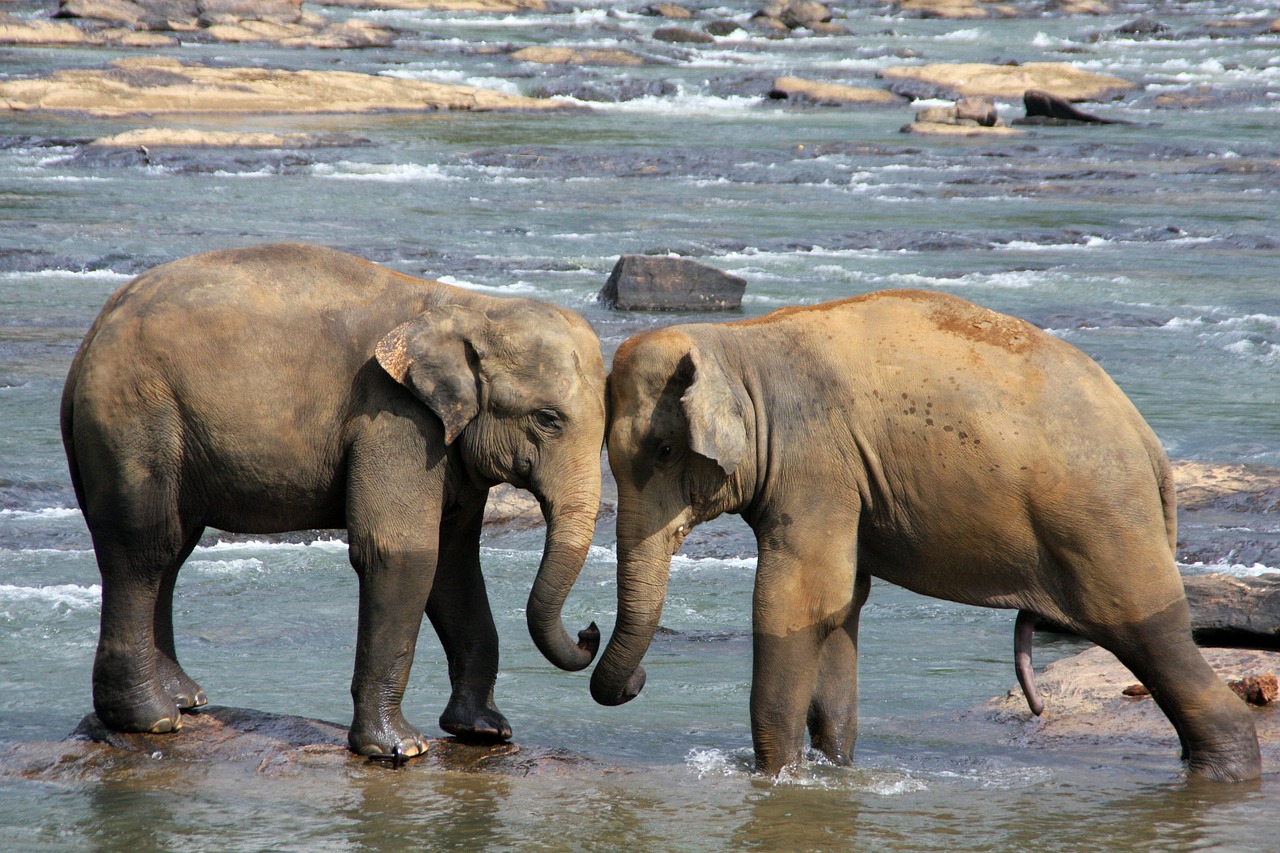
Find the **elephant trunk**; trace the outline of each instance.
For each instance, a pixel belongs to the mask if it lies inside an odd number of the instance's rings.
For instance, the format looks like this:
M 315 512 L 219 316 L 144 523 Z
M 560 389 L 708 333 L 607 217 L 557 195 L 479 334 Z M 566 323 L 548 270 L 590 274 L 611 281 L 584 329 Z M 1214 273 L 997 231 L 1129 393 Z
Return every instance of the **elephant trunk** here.
M 617 623 L 606 649 L 593 673 L 590 686 L 593 698 L 600 704 L 610 706 L 624 704 L 637 696 L 645 684 L 645 673 L 640 664 L 657 630 L 665 599 L 672 550 L 663 546 L 667 537 L 659 533 L 636 544 L 629 543 L 623 535 L 619 536 L 618 589 Z
M 583 566 L 592 541 L 600 496 L 599 486 L 584 485 L 581 489 L 565 491 L 574 497 L 563 503 L 551 497 L 539 497 L 547 527 L 543 554 L 526 608 L 530 634 L 536 646 L 553 665 L 568 671 L 579 671 L 591 663 L 599 647 L 600 631 L 594 622 L 580 632 L 576 644 L 568 635 L 561 621 L 562 607 Z

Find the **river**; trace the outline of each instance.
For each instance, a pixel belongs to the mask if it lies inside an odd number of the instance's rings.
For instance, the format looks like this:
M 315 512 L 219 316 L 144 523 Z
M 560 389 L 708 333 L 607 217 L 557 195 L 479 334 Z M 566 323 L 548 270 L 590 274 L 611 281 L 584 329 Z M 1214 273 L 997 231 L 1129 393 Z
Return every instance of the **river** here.
M 725 319 L 722 315 L 614 314 L 594 298 L 621 253 L 675 252 L 735 273 L 749 282 L 741 316 L 900 286 L 944 290 L 1035 322 L 1091 354 L 1133 399 L 1174 458 L 1280 466 L 1280 33 L 1210 26 L 1230 18 L 1280 18 L 1274 5 L 1207 0 L 1172 3 L 1123 2 L 1101 17 L 1039 14 L 961 22 L 906 18 L 870 2 L 843 9 L 850 35 L 773 40 L 740 32 L 709 46 L 677 49 L 649 38 L 661 21 L 615 3 L 583 2 L 522 16 L 346 11 L 406 31 L 393 48 L 303 52 L 258 45 L 183 45 L 154 52 L 187 60 L 285 68 L 332 68 L 583 99 L 588 109 L 559 113 L 204 117 L 157 122 L 195 128 L 346 133 L 363 141 L 306 150 L 99 150 L 83 142 L 148 122 L 45 113 L 0 113 L 0 748 L 62 739 L 88 711 L 100 596 L 93 554 L 65 472 L 56 405 L 73 350 L 109 293 L 143 268 L 197 251 L 280 240 L 323 242 L 408 272 L 492 293 L 545 299 L 581 311 L 599 332 L 607 357 L 630 334 L 677 320 Z M 351 765 L 340 774 L 267 776 L 215 764 L 45 782 L 0 776 L 0 821 L 7 849 L 40 851 L 259 850 L 724 850 L 1276 850 L 1280 843 L 1280 783 L 1272 766 L 1259 786 L 1187 786 L 1173 752 L 1021 748 L 964 722 L 962 712 L 1012 687 L 1012 613 L 962 607 L 877 584 L 863 619 L 860 740 L 854 769 L 810 765 L 778 783 L 752 776 L 747 712 L 754 540 L 741 520 L 727 517 L 693 531 L 675 562 L 661 634 L 647 656 L 648 685 L 639 699 L 618 709 L 595 706 L 584 673 L 558 673 L 535 652 L 522 613 L 541 547 L 541 531 L 498 525 L 485 532 L 483 559 L 504 652 L 496 696 L 522 745 L 582 755 L 590 771 L 524 778 Z M 357 590 L 341 539 L 224 537 L 212 532 L 182 571 L 176 595 L 178 651 L 214 703 L 348 722 Z M 779 74 L 882 87 L 873 74 L 907 52 L 937 62 L 1065 61 L 1142 84 L 1129 98 L 1085 108 L 1132 124 L 1037 127 L 1021 139 L 939 140 L 900 133 L 920 104 L 873 108 L 795 107 L 762 97 Z M 1184 535 L 1201 547 L 1184 571 L 1275 572 L 1280 529 L 1273 516 L 1249 518 L 1246 549 L 1230 547 L 1239 525 L 1190 520 Z M 616 604 L 614 536 L 607 516 L 564 616 L 571 631 L 597 619 L 607 637 Z M 503 51 L 526 43 L 626 47 L 668 60 L 638 68 L 553 69 L 512 62 Z M 101 64 L 130 52 L 107 48 L 0 47 L 0 81 Z M 439 643 L 424 629 L 405 713 L 431 735 L 448 687 Z M 1170 27 L 1161 38 L 1118 36 L 1115 30 L 1144 14 Z M 1076 640 L 1039 639 L 1038 666 L 1081 649 Z M 703 18 L 749 15 L 753 4 L 693 2 Z M 1160 96 L 1212 95 L 1194 106 L 1169 106 Z M 1022 103 L 999 102 L 1004 118 L 1021 116 Z

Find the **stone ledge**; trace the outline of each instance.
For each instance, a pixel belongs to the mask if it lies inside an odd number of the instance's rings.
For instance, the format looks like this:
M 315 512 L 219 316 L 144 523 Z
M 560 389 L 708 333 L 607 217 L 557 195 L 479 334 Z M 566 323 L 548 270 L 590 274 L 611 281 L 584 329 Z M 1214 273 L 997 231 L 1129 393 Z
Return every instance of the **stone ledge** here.
M 58 71 L 48 77 L 0 82 L 0 106 L 17 111 L 73 112 L 106 117 L 147 114 L 268 113 L 316 114 L 333 113 L 522 110 L 549 110 L 573 108 L 557 100 L 518 96 L 470 86 L 456 86 L 353 72 L 210 67 L 157 56 L 113 61 L 105 70 L 71 69 Z

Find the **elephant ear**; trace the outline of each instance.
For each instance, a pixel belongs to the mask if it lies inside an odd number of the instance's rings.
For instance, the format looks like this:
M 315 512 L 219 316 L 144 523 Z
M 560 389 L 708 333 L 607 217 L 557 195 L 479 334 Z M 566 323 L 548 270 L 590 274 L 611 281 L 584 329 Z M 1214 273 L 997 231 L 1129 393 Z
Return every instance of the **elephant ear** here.
M 452 444 L 459 434 L 479 414 L 480 396 L 480 350 L 477 343 L 486 320 L 482 313 L 460 305 L 444 305 L 429 310 L 391 331 L 378 344 L 375 351 L 376 360 L 392 378 L 408 388 L 438 416 L 444 427 L 446 445 Z
M 689 429 L 689 444 L 693 451 L 717 463 L 727 476 L 732 475 L 747 452 L 747 442 L 744 403 L 719 364 L 712 358 L 704 356 L 694 347 L 687 356 L 685 366 L 692 369 L 692 380 L 681 399 Z

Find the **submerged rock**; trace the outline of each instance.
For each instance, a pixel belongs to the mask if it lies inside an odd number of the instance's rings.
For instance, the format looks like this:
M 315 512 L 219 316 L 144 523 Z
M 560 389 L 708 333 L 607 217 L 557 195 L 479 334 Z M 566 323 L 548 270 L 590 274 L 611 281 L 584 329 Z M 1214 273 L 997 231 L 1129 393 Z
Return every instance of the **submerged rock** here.
M 1095 101 L 1115 99 L 1138 88 L 1137 84 L 1112 76 L 1082 70 L 1068 63 L 1045 62 L 1014 65 L 995 65 L 979 63 L 946 63 L 890 67 L 877 72 L 877 77 L 894 81 L 891 91 L 899 91 L 898 84 L 923 84 L 934 88 L 935 96 L 949 97 L 982 96 L 1006 99 L 1021 98 L 1026 91 L 1032 89 L 1048 91 L 1068 101 Z M 918 86 L 907 86 L 911 90 L 904 93 L 914 97 L 924 97 Z
M 994 101 L 986 97 L 966 97 L 949 106 L 927 108 L 917 112 L 915 121 L 900 129 L 905 133 L 928 135 L 970 136 L 1022 136 L 1024 132 L 1010 127 L 999 118 Z
M 742 278 L 688 259 L 664 256 L 622 255 L 598 297 L 602 303 L 617 310 L 722 310 L 739 308 L 746 284 Z
M 540 110 L 565 108 L 562 102 L 518 96 L 470 86 L 455 86 L 352 72 L 209 67 L 157 56 L 113 61 L 106 70 L 65 69 L 44 78 L 0 82 L 0 103 L 12 110 L 37 110 L 85 113 L 98 116 L 182 113 L 358 113 L 374 111 L 495 110 Z
M 387 772 L 393 767 L 352 754 L 347 747 L 347 728 L 334 723 L 249 709 L 211 706 L 182 716 L 183 728 L 167 734 L 128 734 L 111 731 L 90 713 L 66 740 L 55 743 L 30 742 L 17 745 L 0 756 L 0 778 L 19 778 L 42 782 L 63 782 L 171 773 L 194 764 L 241 766 L 254 775 L 285 776 L 359 772 L 363 766 L 371 772 Z M 559 749 L 524 747 L 514 742 L 489 745 L 466 744 L 453 738 L 430 738 L 426 754 L 409 760 L 397 769 L 406 773 L 441 771 L 466 772 L 513 776 L 537 776 L 607 772 L 588 757 Z

